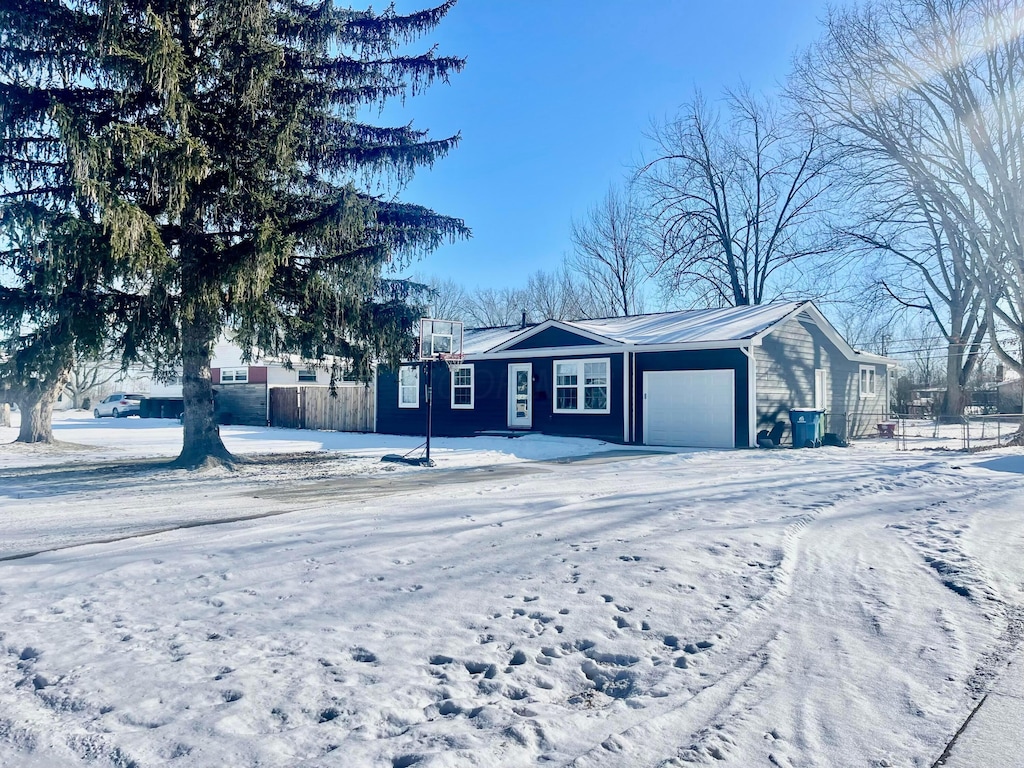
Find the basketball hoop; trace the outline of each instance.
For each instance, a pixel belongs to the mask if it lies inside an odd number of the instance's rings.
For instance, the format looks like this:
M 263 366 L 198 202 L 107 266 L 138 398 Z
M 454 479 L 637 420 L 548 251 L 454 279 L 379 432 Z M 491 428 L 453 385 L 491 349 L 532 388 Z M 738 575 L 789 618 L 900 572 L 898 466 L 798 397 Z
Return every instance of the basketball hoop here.
M 419 355 L 422 362 L 434 361 L 456 356 L 461 359 L 463 355 L 463 323 L 459 321 L 422 318 L 420 324 Z
M 450 374 L 454 374 L 455 370 L 463 365 L 464 357 L 461 353 L 438 353 L 437 357 L 441 362 L 445 363 L 448 367 Z

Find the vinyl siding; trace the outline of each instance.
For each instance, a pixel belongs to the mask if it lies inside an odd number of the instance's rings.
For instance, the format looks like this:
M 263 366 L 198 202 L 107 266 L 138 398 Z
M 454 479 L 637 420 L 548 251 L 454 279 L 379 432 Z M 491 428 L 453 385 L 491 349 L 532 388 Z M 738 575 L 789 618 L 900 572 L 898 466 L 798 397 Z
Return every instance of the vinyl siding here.
M 435 364 L 433 371 L 434 408 L 432 418 L 432 435 L 437 436 L 469 436 L 481 431 L 508 429 L 508 367 L 513 364 L 530 362 L 533 366 L 533 431 L 562 436 L 584 437 L 623 442 L 623 393 L 622 354 L 597 353 L 593 355 L 557 356 L 558 360 L 610 358 L 610 414 L 577 413 L 563 414 L 553 412 L 553 357 L 529 357 L 495 360 L 470 359 L 474 366 L 474 409 L 451 409 L 450 376 L 447 366 Z M 420 407 L 416 409 L 399 409 L 396 371 L 381 368 L 378 374 L 377 394 L 378 400 L 377 430 L 384 433 L 418 435 L 425 435 L 426 417 L 425 374 L 420 374 Z
M 841 437 L 860 437 L 875 433 L 875 425 L 886 411 L 886 366 L 876 364 L 876 395 L 865 399 L 859 396 L 860 362 L 852 361 L 830 341 L 815 323 L 801 318 L 793 318 L 772 331 L 755 350 L 757 369 L 757 430 L 772 428 L 777 419 L 787 423 L 786 439 L 789 439 L 789 409 L 814 407 L 815 369 L 828 370 L 829 396 L 827 400 L 826 431 L 839 433 Z
M 600 345 L 601 342 L 567 331 L 561 328 L 547 328 L 510 347 L 509 350 L 522 350 L 565 347 Z

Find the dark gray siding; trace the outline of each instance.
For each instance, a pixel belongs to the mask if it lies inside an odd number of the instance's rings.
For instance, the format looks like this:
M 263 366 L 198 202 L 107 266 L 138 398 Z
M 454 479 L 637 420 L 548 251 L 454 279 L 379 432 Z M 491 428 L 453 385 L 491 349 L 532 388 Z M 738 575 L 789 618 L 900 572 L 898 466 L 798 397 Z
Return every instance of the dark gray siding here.
M 267 426 L 267 385 L 263 383 L 245 383 L 243 384 L 224 384 L 215 386 L 215 399 L 217 418 L 224 423 L 228 423 L 261 426 Z
M 602 343 L 586 337 L 575 334 L 560 328 L 548 328 L 510 347 L 509 350 L 523 350 L 596 345 Z
M 875 425 L 886 411 L 886 366 L 876 364 L 876 396 L 862 399 L 859 391 L 860 363 L 850 360 L 812 321 L 798 317 L 778 326 L 764 339 L 761 347 L 755 349 L 757 368 L 756 392 L 758 429 L 771 429 L 777 419 L 789 423 L 789 409 L 814 407 L 815 370 L 826 369 L 828 382 L 826 428 L 845 437 L 863 436 L 875 432 Z
M 635 358 L 634 401 L 636 413 L 634 439 L 638 444 L 643 442 L 644 405 L 643 394 L 643 374 L 647 371 L 658 371 L 731 369 L 735 372 L 734 387 L 735 402 L 734 406 L 735 446 L 749 446 L 749 400 L 748 363 L 746 355 L 737 349 L 666 352 L 637 352 Z
M 512 359 L 466 361 L 474 364 L 474 409 L 451 409 L 450 373 L 445 365 L 435 364 L 433 370 L 434 401 L 432 434 L 438 436 L 469 436 L 483 430 L 508 430 L 508 366 L 517 363 L 533 363 L 533 431 L 554 435 L 595 438 L 623 443 L 623 371 L 622 354 L 595 353 L 591 355 L 558 356 L 558 360 L 601 358 L 610 358 L 610 414 L 553 414 L 553 357 L 524 357 Z M 391 370 L 379 369 L 377 384 L 377 432 L 416 435 L 425 435 L 426 418 L 425 375 L 421 369 L 420 384 L 420 407 L 416 409 L 398 409 L 397 373 Z

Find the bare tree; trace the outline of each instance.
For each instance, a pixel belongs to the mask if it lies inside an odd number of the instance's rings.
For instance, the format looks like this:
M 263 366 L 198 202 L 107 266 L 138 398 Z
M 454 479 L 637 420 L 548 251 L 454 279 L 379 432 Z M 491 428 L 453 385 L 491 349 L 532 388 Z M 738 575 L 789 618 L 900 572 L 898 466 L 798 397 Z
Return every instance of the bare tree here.
M 997 335 L 1002 324 L 1024 342 L 1024 89 L 1024 19 L 1019 0 L 874 0 L 861 8 L 830 12 L 825 38 L 798 63 L 797 76 L 799 94 L 807 106 L 830 121 L 837 141 L 852 162 L 882 170 L 920 198 L 918 213 L 932 217 L 949 259 L 983 299 L 984 325 L 995 353 L 1020 373 L 1024 362 Z M 972 350 L 980 323 L 960 322 L 953 315 L 944 329 L 952 347 Z M 960 303 L 967 314 L 978 311 L 977 300 L 967 291 Z M 946 260 L 946 255 L 926 270 L 933 279 Z
M 649 197 L 657 224 L 660 274 L 671 293 L 683 293 L 704 304 L 748 305 L 801 294 L 806 270 L 820 267 L 813 258 L 833 255 L 837 242 L 826 222 L 829 162 L 822 150 L 820 136 L 812 122 L 798 128 L 772 103 L 743 90 L 727 94 L 725 118 L 697 94 L 678 117 L 653 127 L 650 137 L 655 145 L 655 157 L 639 167 L 638 176 Z
M 584 283 L 592 287 L 611 309 L 610 315 L 628 316 L 644 312 L 643 286 L 650 274 L 648 264 L 651 252 L 645 218 L 631 186 L 622 191 L 613 185 L 609 188 L 601 202 L 589 210 L 584 219 L 572 223 L 572 239 L 574 250 L 567 263 L 570 270 L 579 275 Z
M 540 270 L 529 276 L 525 290 L 528 303 L 528 315 L 535 321 L 542 321 L 547 319 L 564 320 L 572 320 L 614 315 L 615 312 L 609 301 L 602 301 L 606 296 L 564 262 L 559 268 L 550 272 Z
M 432 317 L 436 318 L 466 321 L 470 314 L 473 301 L 464 286 L 452 279 L 443 279 L 432 277 L 426 281 L 428 288 L 430 304 L 429 312 Z
M 529 298 L 523 289 L 505 288 L 499 289 L 488 288 L 484 289 L 478 288 L 470 296 L 470 302 L 466 312 L 467 322 L 478 327 L 490 327 L 507 326 L 521 323 L 523 312 L 527 312 L 527 321 L 532 322 L 529 312 Z
M 981 359 L 988 326 L 985 318 L 983 295 L 974 276 L 981 264 L 980 245 L 955 225 L 955 220 L 939 211 L 942 200 L 932 200 L 926 190 L 903 186 L 895 169 L 878 167 L 874 164 L 862 164 L 849 175 L 855 193 L 870 199 L 870 212 L 845 234 L 879 257 L 875 263 L 875 279 L 884 292 L 883 300 L 889 299 L 904 307 L 923 311 L 945 342 L 945 393 L 939 405 L 939 413 L 948 416 L 961 416 L 968 402 L 968 382 Z
M 528 277 L 526 291 L 529 303 L 529 312 L 532 317 L 538 319 L 554 319 L 563 320 L 575 318 L 574 306 L 575 302 L 566 287 L 566 281 L 567 275 L 562 271 L 547 272 L 539 269 Z
M 522 324 L 524 311 L 527 323 L 536 323 L 547 319 L 568 320 L 613 315 L 608 301 L 601 301 L 597 292 L 563 263 L 559 268 L 550 272 L 539 270 L 528 277 L 525 287 L 499 288 L 480 288 L 470 291 L 453 279 L 430 278 L 426 281 L 431 299 L 430 308 L 433 317 L 461 320 L 469 326 L 486 327 L 517 325 Z
M 105 361 L 97 360 L 77 359 L 69 372 L 63 391 L 71 400 L 72 408 L 77 409 L 81 407 L 82 398 L 86 395 L 91 395 L 95 398 L 96 390 L 124 374 L 124 370 L 121 366 Z

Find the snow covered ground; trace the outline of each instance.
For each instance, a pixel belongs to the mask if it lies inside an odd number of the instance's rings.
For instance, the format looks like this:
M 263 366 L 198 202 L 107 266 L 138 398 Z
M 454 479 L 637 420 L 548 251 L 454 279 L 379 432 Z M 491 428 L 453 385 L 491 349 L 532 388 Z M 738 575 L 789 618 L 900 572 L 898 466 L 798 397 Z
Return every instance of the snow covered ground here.
M 160 466 L 180 448 L 180 427 L 168 422 L 70 417 L 55 426 L 63 447 L 0 447 L 0 616 L 0 766 L 533 766 L 929 766 L 1020 644 L 1024 615 L 1024 452 L 897 451 L 884 440 L 813 451 L 675 451 L 655 455 L 591 441 L 539 437 L 434 441 L 435 470 L 380 463 L 380 455 L 415 448 L 415 438 L 223 427 L 229 449 L 255 458 L 236 471 L 189 473 Z M 919 446 L 942 447 L 943 436 L 920 435 Z M 552 462 L 602 451 L 605 458 Z M 0 429 L 0 444 L 14 439 L 15 431 Z

